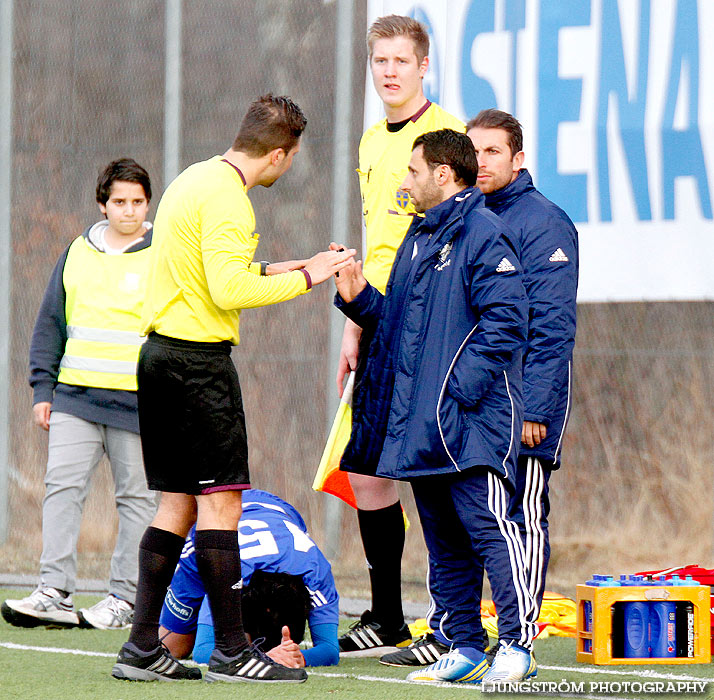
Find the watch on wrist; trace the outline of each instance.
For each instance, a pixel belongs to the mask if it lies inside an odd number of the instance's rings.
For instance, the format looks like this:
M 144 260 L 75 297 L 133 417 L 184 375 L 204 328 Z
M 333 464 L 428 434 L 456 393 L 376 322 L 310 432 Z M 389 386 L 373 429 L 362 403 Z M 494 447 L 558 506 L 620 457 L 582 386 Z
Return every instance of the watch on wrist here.
M 260 261 L 260 275 L 262 276 L 266 276 L 267 274 L 267 267 L 270 263 L 267 261 Z

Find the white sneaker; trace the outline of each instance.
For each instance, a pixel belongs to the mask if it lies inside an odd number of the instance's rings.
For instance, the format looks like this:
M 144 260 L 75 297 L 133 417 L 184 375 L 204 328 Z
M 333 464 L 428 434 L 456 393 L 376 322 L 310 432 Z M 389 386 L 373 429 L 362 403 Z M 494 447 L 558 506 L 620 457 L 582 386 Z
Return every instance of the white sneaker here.
M 40 585 L 32 594 L 22 599 L 9 599 L 3 602 L 1 609 L 2 615 L 6 621 L 15 626 L 23 627 L 50 626 L 67 626 L 71 627 L 79 625 L 79 619 L 74 610 L 71 595 L 65 597 L 55 588 Z
M 513 641 L 507 643 L 501 641 L 492 665 L 482 679 L 482 686 L 487 686 L 491 683 L 510 682 L 518 682 L 537 676 L 537 665 L 533 656 L 529 651 L 515 645 Z
M 110 594 L 107 597 L 88 609 L 80 609 L 79 616 L 83 626 L 106 630 L 107 629 L 125 629 L 130 628 L 133 620 L 133 608 L 130 603 L 114 596 Z

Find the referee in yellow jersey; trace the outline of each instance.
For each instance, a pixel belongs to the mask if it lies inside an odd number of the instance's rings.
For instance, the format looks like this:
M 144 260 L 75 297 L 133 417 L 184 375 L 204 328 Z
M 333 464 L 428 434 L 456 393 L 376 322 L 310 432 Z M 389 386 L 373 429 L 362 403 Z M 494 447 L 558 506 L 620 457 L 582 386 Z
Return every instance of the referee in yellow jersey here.
M 214 619 L 216 646 L 209 663 L 206 680 L 302 682 L 308 677 L 303 669 L 289 669 L 273 661 L 246 641 L 241 618 L 241 568 L 236 531 L 241 511 L 241 491 L 250 487 L 245 423 L 238 377 L 230 356 L 230 346 L 238 344 L 240 309 L 269 305 L 297 297 L 341 270 L 356 251 L 325 251 L 308 260 L 267 265 L 251 262 L 258 242 L 253 209 L 246 192 L 256 185 L 269 187 L 290 168 L 307 121 L 299 107 L 288 98 L 266 95 L 251 103 L 233 145 L 225 154 L 191 165 L 170 184 L 160 201 L 155 220 L 155 239 L 142 324 L 148 338 L 141 351 L 138 369 L 139 420 L 148 486 L 162 494 L 159 509 L 139 548 L 139 577 L 133 626 L 128 642 L 122 646 L 111 674 L 116 678 L 139 681 L 201 679 L 200 670 L 180 665 L 160 642 L 158 635 L 160 611 L 189 528 L 196 521 L 195 551 L 198 569 L 205 586 Z

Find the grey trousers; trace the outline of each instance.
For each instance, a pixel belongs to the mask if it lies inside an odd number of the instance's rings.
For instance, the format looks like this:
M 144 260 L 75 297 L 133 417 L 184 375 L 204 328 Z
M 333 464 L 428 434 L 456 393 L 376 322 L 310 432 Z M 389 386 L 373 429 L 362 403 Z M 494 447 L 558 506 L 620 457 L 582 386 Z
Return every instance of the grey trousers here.
M 138 570 L 138 545 L 156 510 L 154 493 L 147 488 L 139 435 L 120 429 L 88 422 L 72 415 L 52 411 L 50 418 L 48 457 L 43 505 L 43 549 L 40 562 L 41 581 L 43 585 L 74 592 L 76 583 L 77 547 L 83 508 L 90 486 L 91 476 L 105 453 L 110 463 L 115 486 L 115 500 L 119 518 L 118 531 L 110 569 L 109 592 L 133 604 L 135 599 Z

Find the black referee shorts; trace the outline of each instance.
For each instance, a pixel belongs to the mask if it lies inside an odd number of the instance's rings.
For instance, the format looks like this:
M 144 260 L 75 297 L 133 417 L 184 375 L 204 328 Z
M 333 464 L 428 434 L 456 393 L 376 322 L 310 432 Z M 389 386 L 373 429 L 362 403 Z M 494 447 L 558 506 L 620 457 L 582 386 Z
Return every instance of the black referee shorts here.
M 153 490 L 198 495 L 223 490 L 237 490 L 250 488 L 246 427 L 238 375 L 230 355 L 230 343 L 203 343 L 170 338 L 152 332 L 142 347 L 138 364 L 138 405 L 141 440 L 148 487 Z

